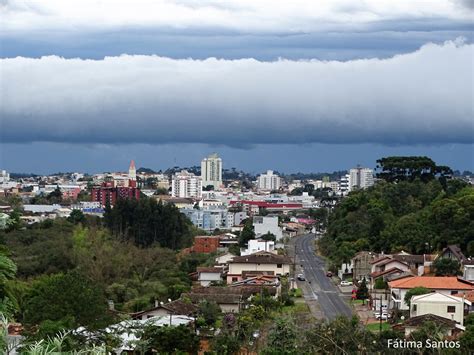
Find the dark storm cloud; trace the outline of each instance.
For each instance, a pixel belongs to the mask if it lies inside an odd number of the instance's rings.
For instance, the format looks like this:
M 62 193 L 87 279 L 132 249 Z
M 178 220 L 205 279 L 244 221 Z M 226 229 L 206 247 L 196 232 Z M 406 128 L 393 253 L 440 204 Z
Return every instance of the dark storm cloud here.
M 415 52 L 383 60 L 373 59 L 342 62 L 330 61 L 289 61 L 262 62 L 253 59 L 233 60 L 208 59 L 204 60 L 178 60 L 154 56 L 130 56 L 108 57 L 103 60 L 66 59 L 54 56 L 35 59 L 19 57 L 1 60 L 4 84 L 2 92 L 2 142 L 28 142 L 37 141 L 87 143 L 147 143 L 158 144 L 178 142 L 222 144 L 230 146 L 249 146 L 255 144 L 289 143 L 293 144 L 317 142 L 328 143 L 354 143 L 367 142 L 390 144 L 472 143 L 474 135 L 472 117 L 472 46 L 458 41 L 439 45 L 429 44 Z

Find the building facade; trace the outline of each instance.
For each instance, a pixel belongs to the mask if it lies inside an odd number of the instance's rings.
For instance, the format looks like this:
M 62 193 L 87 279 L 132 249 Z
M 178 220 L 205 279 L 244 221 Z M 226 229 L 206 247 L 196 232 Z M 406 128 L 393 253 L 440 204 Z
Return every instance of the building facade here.
M 350 169 L 349 175 L 349 191 L 356 189 L 364 189 L 374 185 L 374 181 L 373 170 L 369 168 L 356 167 L 358 168 Z
M 214 153 L 205 158 L 201 162 L 201 170 L 202 186 L 206 187 L 212 185 L 216 191 L 218 189 L 222 186 L 222 159 L 215 153 Z
M 255 216 L 253 219 L 253 225 L 255 234 L 257 237 L 268 233 L 275 235 L 277 241 L 282 239 L 283 235 L 282 230 L 279 226 L 278 221 L 278 217 L 268 216 Z
M 281 186 L 281 179 L 278 175 L 274 174 L 272 170 L 268 170 L 265 174 L 262 174 L 258 177 L 257 182 L 257 188 L 260 190 L 265 190 L 270 191 L 275 190 L 279 190 Z
M 172 197 L 189 198 L 201 198 L 202 194 L 202 178 L 191 173 L 183 169 L 182 171 L 173 175 L 172 182 Z

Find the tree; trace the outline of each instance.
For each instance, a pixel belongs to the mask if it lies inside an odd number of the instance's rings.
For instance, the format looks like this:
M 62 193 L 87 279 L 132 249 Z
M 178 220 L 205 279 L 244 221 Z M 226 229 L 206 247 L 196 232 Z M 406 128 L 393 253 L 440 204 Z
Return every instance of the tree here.
M 435 275 L 438 276 L 456 276 L 461 274 L 460 269 L 460 265 L 458 261 L 454 259 L 446 258 L 440 257 L 442 258 L 438 258 L 434 261 L 433 266 L 435 270 Z
M 424 287 L 416 287 L 411 289 L 405 294 L 404 301 L 408 306 L 409 308 L 410 306 L 412 297 L 415 296 L 426 294 L 431 292 L 430 290 Z
M 267 348 L 263 350 L 262 354 L 299 354 L 296 347 L 298 338 L 298 332 L 295 324 L 293 320 L 288 318 L 277 318 L 274 322 L 274 324 L 270 331 L 268 338 Z
M 276 236 L 273 234 L 269 232 L 267 232 L 267 233 L 260 236 L 260 239 L 267 241 L 276 241 Z
M 145 328 L 141 337 L 141 341 L 147 343 L 150 348 L 161 354 L 178 354 L 183 352 L 192 354 L 197 353 L 199 346 L 199 338 L 189 326 L 183 325 L 177 326 L 164 326 L 160 327 L 154 326 L 149 326 Z
M 83 224 L 87 221 L 86 220 L 85 216 L 81 210 L 75 209 L 71 212 L 71 213 L 67 220 L 74 224 L 78 224 L 81 223 Z
M 388 157 L 377 160 L 377 167 L 379 171 L 376 176 L 389 182 L 406 181 L 404 180 L 412 181 L 416 179 L 426 182 L 432 180 L 437 176 L 442 177 L 448 176 L 452 174 L 452 170 L 448 167 L 442 166 L 437 166 L 434 161 L 427 157 L 411 156 L 391 156 L 393 157 Z
M 61 203 L 62 201 L 62 193 L 58 185 L 55 190 L 48 194 L 47 199 L 50 203 Z
M 249 218 L 244 221 L 244 225 L 243 229 L 240 234 L 239 239 L 239 244 L 241 247 L 245 247 L 248 243 L 248 241 L 255 238 L 255 233 L 253 229 L 253 222 L 251 218 Z
M 17 270 L 16 266 L 11 259 L 8 258 L 4 253 L 0 251 L 0 313 L 5 317 L 10 318 L 13 314 L 17 307 L 16 301 L 12 294 L 11 290 L 9 286 L 9 281 L 14 279 Z
M 64 274 L 59 274 L 48 276 L 44 276 L 35 281 L 29 293 L 25 311 L 24 323 L 31 326 L 40 324 L 45 321 L 56 321 L 63 322 L 73 327 L 80 326 L 80 325 L 93 328 L 103 325 L 108 318 L 107 309 L 107 303 L 103 292 L 101 286 L 90 281 L 82 275 L 75 272 Z
M 206 300 L 199 302 L 198 311 L 198 315 L 203 318 L 204 321 L 207 326 L 214 326 L 216 322 L 221 314 L 221 310 L 219 306 L 214 302 L 210 302 Z
M 357 299 L 361 300 L 365 300 L 369 298 L 369 294 L 365 278 L 363 278 L 357 290 L 356 296 L 357 294 Z

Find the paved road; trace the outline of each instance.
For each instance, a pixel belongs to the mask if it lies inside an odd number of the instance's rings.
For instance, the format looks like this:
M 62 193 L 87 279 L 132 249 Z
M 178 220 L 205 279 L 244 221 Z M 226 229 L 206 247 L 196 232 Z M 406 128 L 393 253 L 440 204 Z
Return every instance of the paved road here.
M 338 316 L 343 315 L 348 317 L 352 316 L 352 311 L 348 304 L 342 299 L 339 291 L 330 278 L 326 276 L 325 263 L 323 259 L 314 254 L 314 246 L 315 234 L 309 234 L 296 238 L 295 250 L 297 255 L 296 261 L 297 265 L 297 270 L 301 269 L 301 264 L 306 280 L 306 287 L 303 288 L 305 299 L 310 300 L 317 299 L 324 317 L 330 320 L 334 319 Z

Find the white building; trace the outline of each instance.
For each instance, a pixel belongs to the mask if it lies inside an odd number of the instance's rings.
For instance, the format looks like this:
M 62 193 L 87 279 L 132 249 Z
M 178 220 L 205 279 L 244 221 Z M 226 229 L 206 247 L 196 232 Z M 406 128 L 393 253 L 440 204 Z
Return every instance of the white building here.
M 9 173 L 5 170 L 1 170 L 0 173 L 0 183 L 5 183 L 10 181 L 10 177 Z
M 253 225 L 255 234 L 257 237 L 268 233 L 275 235 L 277 241 L 283 238 L 282 230 L 278 224 L 278 217 L 268 216 L 255 216 L 253 219 Z
M 272 170 L 267 170 L 266 174 L 262 174 L 258 177 L 257 182 L 257 186 L 259 190 L 266 190 L 270 191 L 275 190 L 279 190 L 281 186 L 281 179 L 278 175 L 274 174 Z
M 201 198 L 202 192 L 202 181 L 201 177 L 195 175 L 183 169 L 182 171 L 173 175 L 172 182 L 172 197 L 189 198 Z
M 201 176 L 204 188 L 205 186 L 212 185 L 215 189 L 219 189 L 222 185 L 222 159 L 215 153 L 214 153 L 205 158 L 201 162 Z
M 349 191 L 356 189 L 364 189 L 374 185 L 373 169 L 368 168 L 364 168 L 358 167 L 350 170 L 349 175 Z
M 247 249 L 241 249 L 241 256 L 243 256 L 253 254 L 257 252 L 263 251 L 272 253 L 276 254 L 277 253 L 275 249 L 275 242 L 273 241 L 268 241 L 260 239 L 252 239 L 248 241 L 248 245 Z
M 463 298 L 444 294 L 437 292 L 415 296 L 412 296 L 410 304 L 410 317 L 420 316 L 427 314 L 432 314 L 455 321 L 462 326 L 463 325 L 465 309 L 469 309 L 471 302 Z

